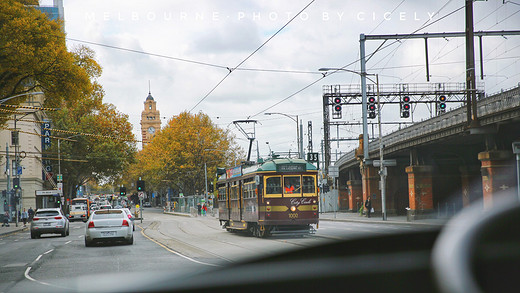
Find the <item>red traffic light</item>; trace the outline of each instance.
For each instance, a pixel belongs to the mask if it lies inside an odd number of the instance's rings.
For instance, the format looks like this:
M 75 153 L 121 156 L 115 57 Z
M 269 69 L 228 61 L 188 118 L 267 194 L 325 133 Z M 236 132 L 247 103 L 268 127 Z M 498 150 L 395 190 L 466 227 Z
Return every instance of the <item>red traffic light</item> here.
M 369 97 L 368 100 L 368 102 L 373 104 L 374 102 L 375 104 L 376 100 L 374 97 Z
M 334 101 L 334 104 L 340 104 L 341 102 L 341 98 L 339 97 L 335 97 L 333 101 Z
M 404 104 L 403 107 L 404 110 L 409 110 L 410 109 L 410 105 L 408 104 Z
M 341 111 L 342 108 L 341 105 L 335 105 L 334 108 L 334 110 L 338 112 Z
M 403 102 L 408 103 L 410 102 L 410 97 L 408 96 L 404 96 L 402 99 Z

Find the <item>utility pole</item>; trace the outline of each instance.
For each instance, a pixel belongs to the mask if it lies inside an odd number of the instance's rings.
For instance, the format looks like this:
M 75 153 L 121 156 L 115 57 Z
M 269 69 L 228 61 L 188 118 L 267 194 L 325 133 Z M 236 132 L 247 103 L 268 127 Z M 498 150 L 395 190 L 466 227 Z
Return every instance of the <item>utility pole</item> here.
M 11 178 L 10 174 L 11 168 L 10 170 L 10 166 L 9 147 L 7 142 L 6 145 L 6 162 L 7 182 L 7 190 L 8 204 L 8 208 L 9 218 L 11 215 Z
M 475 71 L 474 50 L 474 36 L 473 13 L 473 0 L 465 0 L 465 21 L 466 25 L 465 30 L 466 54 L 466 80 L 467 102 L 467 113 L 468 127 L 478 127 L 479 124 L 477 116 L 476 85 Z

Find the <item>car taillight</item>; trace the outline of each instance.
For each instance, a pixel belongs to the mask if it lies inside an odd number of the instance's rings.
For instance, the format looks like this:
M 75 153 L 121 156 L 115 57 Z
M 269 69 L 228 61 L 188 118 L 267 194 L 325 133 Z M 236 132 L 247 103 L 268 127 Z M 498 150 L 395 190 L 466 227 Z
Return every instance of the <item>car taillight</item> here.
M 36 221 L 40 219 L 37 217 L 33 217 L 33 219 L 31 220 Z
M 95 226 L 94 227 L 94 222 L 92 221 L 91 220 L 88 224 L 88 228 L 94 228 Z
M 122 227 L 123 226 L 128 226 L 129 228 L 129 224 L 127 220 L 125 219 L 123 219 Z
M 59 220 L 63 218 L 61 216 L 57 216 L 53 218 L 57 220 Z

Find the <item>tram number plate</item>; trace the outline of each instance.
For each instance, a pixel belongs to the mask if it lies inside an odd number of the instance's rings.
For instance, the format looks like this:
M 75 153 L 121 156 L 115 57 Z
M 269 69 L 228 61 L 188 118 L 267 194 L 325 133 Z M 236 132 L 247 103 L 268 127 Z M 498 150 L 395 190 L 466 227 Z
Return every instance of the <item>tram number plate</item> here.
M 290 219 L 294 219 L 298 218 L 298 213 L 289 213 L 289 217 Z

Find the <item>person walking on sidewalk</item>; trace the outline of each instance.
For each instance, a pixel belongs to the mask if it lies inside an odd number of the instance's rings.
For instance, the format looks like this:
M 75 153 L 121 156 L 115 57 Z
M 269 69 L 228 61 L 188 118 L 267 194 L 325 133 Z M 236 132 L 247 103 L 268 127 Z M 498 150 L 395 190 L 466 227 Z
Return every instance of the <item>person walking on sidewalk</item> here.
M 369 218 L 372 216 L 370 216 L 372 208 L 371 198 L 369 195 L 366 200 L 364 205 L 367 210 L 367 217 Z
M 31 206 L 28 211 L 28 216 L 29 222 L 31 222 L 35 212 L 34 211 Z
M 7 226 L 5 227 L 9 227 L 9 212 L 7 211 L 5 211 L 4 215 L 4 219 L 2 225 L 2 227 Z
M 24 226 L 25 228 L 26 226 L 26 225 L 28 218 L 28 213 L 25 208 L 24 208 L 21 214 L 21 218 L 23 222 Z

